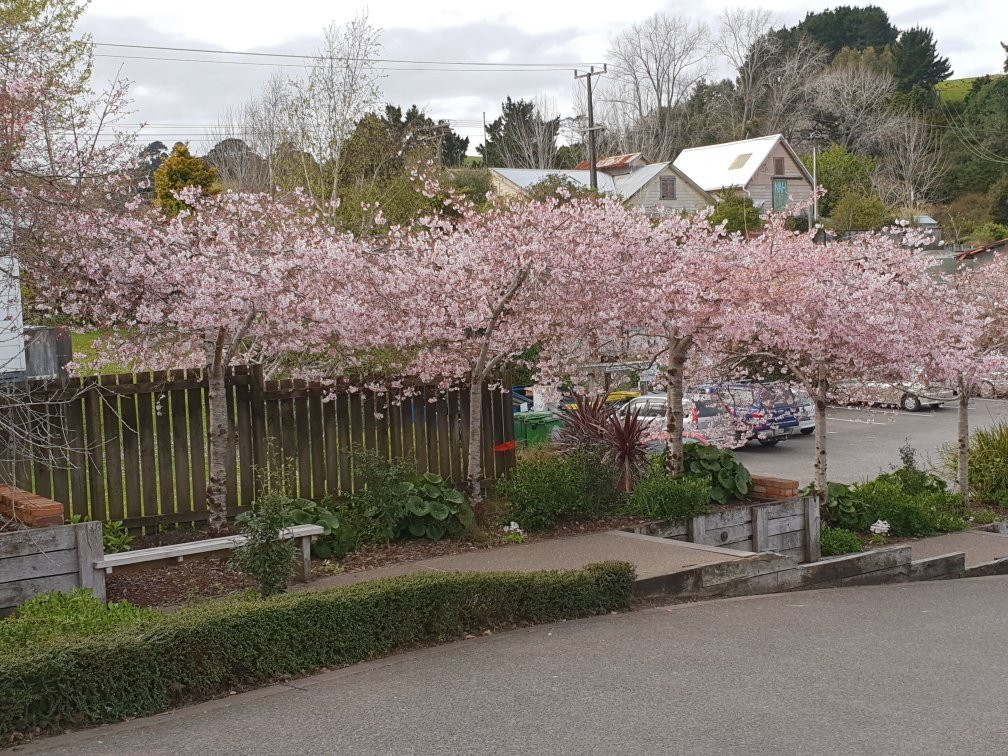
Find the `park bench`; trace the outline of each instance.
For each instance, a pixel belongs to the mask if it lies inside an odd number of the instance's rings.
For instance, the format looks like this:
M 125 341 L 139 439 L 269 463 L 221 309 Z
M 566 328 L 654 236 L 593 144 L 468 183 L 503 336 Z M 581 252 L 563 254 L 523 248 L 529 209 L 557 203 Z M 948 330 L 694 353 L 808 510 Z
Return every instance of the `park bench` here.
M 197 541 L 108 554 L 94 561 L 94 569 L 103 570 L 108 574 L 118 567 L 149 562 L 173 560 L 180 562 L 189 556 L 233 549 L 244 544 L 247 540 L 245 536 L 235 535 Z M 310 560 L 310 549 L 312 540 L 323 533 L 323 527 L 319 525 L 305 524 L 292 526 L 282 530 L 279 535 L 282 540 L 300 540 L 300 554 L 295 569 L 296 577 L 303 582 L 307 582 L 311 575 Z

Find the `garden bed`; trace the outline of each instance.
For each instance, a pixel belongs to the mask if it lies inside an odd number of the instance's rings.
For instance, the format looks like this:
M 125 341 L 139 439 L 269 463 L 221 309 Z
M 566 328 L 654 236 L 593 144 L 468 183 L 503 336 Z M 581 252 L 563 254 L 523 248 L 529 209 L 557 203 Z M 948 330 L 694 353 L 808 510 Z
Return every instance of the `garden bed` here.
M 168 607 L 182 605 L 196 600 L 222 596 L 253 588 L 255 584 L 252 579 L 228 566 L 228 557 L 209 556 L 190 558 L 181 563 L 140 565 L 129 571 L 117 570 L 106 577 L 106 588 L 109 601 L 127 600 L 139 607 Z M 313 577 L 323 577 L 342 572 L 353 572 L 436 557 L 489 549 L 507 547 L 491 536 L 485 542 L 463 538 L 437 541 L 418 539 L 396 541 L 386 544 L 365 544 L 342 559 L 313 559 Z M 526 542 L 547 540 L 633 526 L 648 519 L 640 516 L 617 515 L 590 519 L 569 519 L 547 532 L 526 534 Z M 190 528 L 168 531 L 150 536 L 138 537 L 132 545 L 136 548 L 187 542 L 212 537 L 205 529 Z

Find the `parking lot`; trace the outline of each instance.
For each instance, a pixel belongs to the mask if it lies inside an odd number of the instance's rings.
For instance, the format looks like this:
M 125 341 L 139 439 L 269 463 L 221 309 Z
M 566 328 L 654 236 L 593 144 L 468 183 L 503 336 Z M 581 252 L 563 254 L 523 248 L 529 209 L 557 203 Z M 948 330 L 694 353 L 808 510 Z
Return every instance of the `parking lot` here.
M 956 443 L 957 406 L 949 405 L 939 409 L 912 413 L 899 410 L 844 408 L 829 408 L 827 426 L 828 476 L 831 481 L 850 483 L 870 478 L 899 464 L 899 448 L 908 442 L 918 451 L 918 464 L 926 465 L 929 460 L 937 465 L 939 448 L 946 443 Z M 752 444 L 739 452 L 740 459 L 753 473 L 799 480 L 803 486 L 813 480 L 814 436 L 795 435 L 774 447 L 767 448 Z M 971 407 L 970 417 L 971 429 L 981 428 L 999 421 L 1008 421 L 1008 400 L 978 400 Z

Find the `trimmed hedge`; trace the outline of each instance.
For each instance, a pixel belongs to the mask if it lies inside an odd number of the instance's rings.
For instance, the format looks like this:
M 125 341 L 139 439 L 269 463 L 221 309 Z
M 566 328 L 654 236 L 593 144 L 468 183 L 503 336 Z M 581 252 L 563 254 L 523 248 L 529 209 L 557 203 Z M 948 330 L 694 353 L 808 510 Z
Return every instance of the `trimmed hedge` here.
M 628 562 L 605 562 L 570 571 L 433 574 L 411 575 L 314 592 L 286 594 L 263 600 L 220 601 L 164 615 L 155 625 L 120 630 L 101 637 L 87 638 L 69 645 L 52 644 L 26 648 L 21 655 L 0 656 L 0 733 L 9 738 L 15 733 L 98 724 L 147 715 L 242 688 L 383 656 L 401 649 L 457 639 L 470 632 L 527 623 L 542 623 L 606 613 L 629 606 L 635 572 Z

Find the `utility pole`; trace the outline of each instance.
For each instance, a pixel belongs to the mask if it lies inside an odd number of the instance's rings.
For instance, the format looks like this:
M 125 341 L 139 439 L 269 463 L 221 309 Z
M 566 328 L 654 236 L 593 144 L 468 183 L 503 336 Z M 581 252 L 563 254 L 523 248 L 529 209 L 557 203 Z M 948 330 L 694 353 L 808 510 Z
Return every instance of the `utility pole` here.
M 819 139 L 825 139 L 827 135 L 820 131 L 812 131 L 809 136 L 812 142 L 813 151 L 812 158 L 813 196 L 812 221 L 809 228 L 814 227 L 818 220 L 818 191 L 817 168 L 817 147 Z
M 597 165 L 595 145 L 595 132 L 596 128 L 594 123 L 593 108 L 592 77 L 606 73 L 607 64 L 603 64 L 602 70 L 596 71 L 594 66 L 591 66 L 588 72 L 580 73 L 575 69 L 574 74 L 575 79 L 585 78 L 587 83 L 588 153 L 590 176 L 590 186 L 592 190 L 598 190 L 597 173 Z
M 486 115 L 484 110 L 483 113 L 483 142 L 484 150 L 483 157 L 484 167 L 488 167 L 489 165 L 487 158 L 487 136 Z

